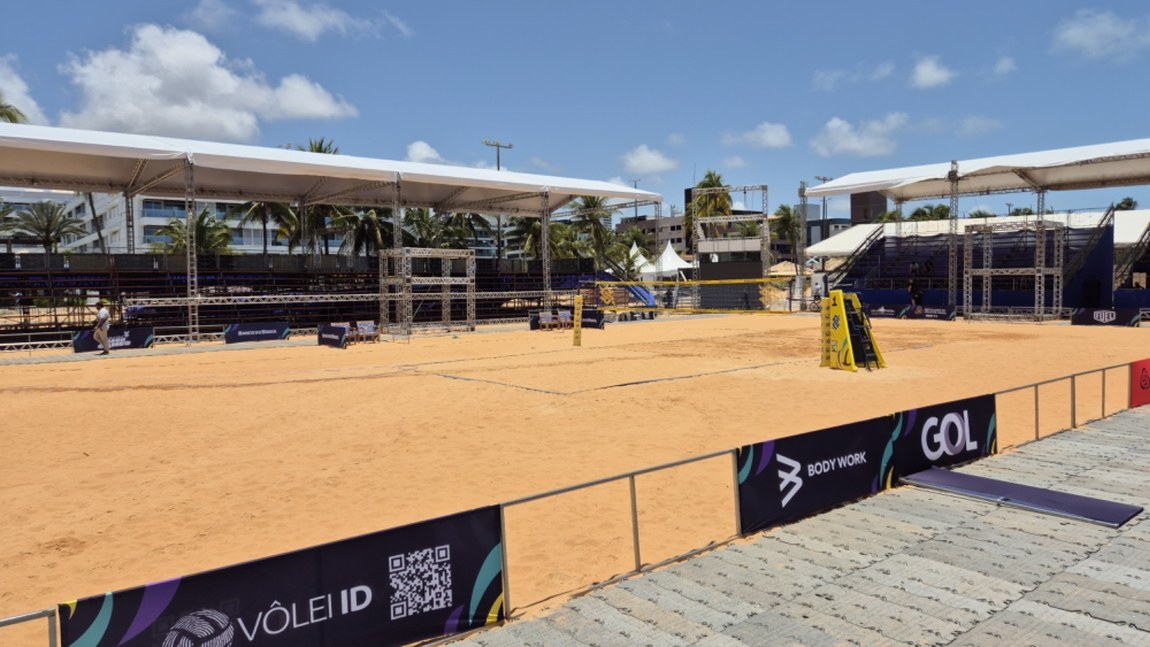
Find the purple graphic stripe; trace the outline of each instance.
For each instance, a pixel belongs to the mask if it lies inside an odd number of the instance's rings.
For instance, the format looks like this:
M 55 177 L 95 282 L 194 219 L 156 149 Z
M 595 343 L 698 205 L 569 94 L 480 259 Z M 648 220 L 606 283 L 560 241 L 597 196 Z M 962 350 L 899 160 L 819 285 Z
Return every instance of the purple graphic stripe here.
M 118 645 L 123 645 L 138 635 L 152 624 L 166 609 L 174 597 L 180 582 L 180 578 L 173 579 L 151 584 L 146 587 L 138 610 L 130 626 Z
M 459 621 L 463 612 L 464 606 L 460 605 L 451 613 L 445 625 L 444 632 L 445 635 L 449 635 L 457 633 L 459 625 Z
M 761 446 L 762 449 L 758 464 L 755 472 L 756 476 L 764 472 L 773 456 L 775 440 L 763 442 Z

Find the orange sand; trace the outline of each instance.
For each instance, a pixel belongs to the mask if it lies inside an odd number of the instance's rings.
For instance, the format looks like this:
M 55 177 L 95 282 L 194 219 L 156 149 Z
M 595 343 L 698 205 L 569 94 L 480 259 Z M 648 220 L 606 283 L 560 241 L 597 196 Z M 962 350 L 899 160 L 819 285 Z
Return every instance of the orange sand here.
M 1150 356 L 1147 332 L 1140 329 L 1017 324 L 875 320 L 874 328 L 891 368 L 855 374 L 818 368 L 818 317 L 678 317 L 585 331 L 583 348 L 572 348 L 570 332 L 531 332 L 521 329 L 413 338 L 410 343 L 359 344 L 345 351 L 308 345 L 192 354 L 94 357 L 89 361 L 0 367 L 0 617 L 50 606 L 54 603 L 287 551 L 761 440 L 812 430 L 917 406 L 986 393 Z M 624 481 L 511 508 L 507 514 L 511 606 L 522 611 L 545 599 L 633 567 L 628 484 Z M 735 534 L 730 457 L 637 478 L 643 563 L 654 562 Z M 1002 445 L 1021 443 L 1034 435 L 1033 389 L 999 398 Z M 1069 381 L 1042 387 L 1042 434 L 1069 426 Z M 1101 375 L 1077 380 L 1078 422 L 1101 415 Z M 1107 412 L 1125 407 L 1126 372 L 1107 372 Z M 0 629 L 0 644 L 24 644 L 21 629 Z M 35 623 L 33 644 L 42 644 L 42 621 Z

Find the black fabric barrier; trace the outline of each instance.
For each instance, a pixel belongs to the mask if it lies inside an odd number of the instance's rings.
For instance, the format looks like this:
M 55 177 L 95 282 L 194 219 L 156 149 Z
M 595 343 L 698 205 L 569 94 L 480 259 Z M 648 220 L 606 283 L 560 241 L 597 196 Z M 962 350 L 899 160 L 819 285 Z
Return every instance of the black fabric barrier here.
M 590 328 L 605 329 L 605 324 L 604 314 L 601 310 L 583 309 L 582 326 L 585 328 Z M 539 330 L 539 312 L 529 313 L 528 321 L 530 330 Z
M 916 473 L 933 466 L 944 466 L 968 461 L 989 455 L 997 450 L 996 408 L 994 395 L 984 395 L 967 399 L 919 408 L 899 414 L 900 434 L 895 454 L 896 477 Z
M 234 566 L 58 605 L 63 644 L 90 647 L 227 646 L 314 646 L 363 647 L 400 644 L 458 633 L 502 620 L 503 603 L 500 513 L 496 505 Z
M 1084 308 L 1078 308 L 1071 311 L 1071 325 L 1097 325 L 1128 326 L 1137 327 L 1140 323 L 1141 313 L 1140 309 L 1134 308 L 1101 309 Z
M 318 325 L 317 336 L 318 345 L 324 345 L 339 348 L 346 348 L 348 344 L 348 328 L 341 326 L 337 326 L 326 324 Z
M 741 447 L 738 451 L 738 490 L 741 532 L 747 533 L 766 528 L 854 499 L 869 495 L 889 487 L 893 470 L 894 445 L 899 434 L 898 416 L 887 416 Z
M 287 339 L 290 335 L 290 329 L 287 321 L 275 321 L 273 322 L 251 323 L 235 323 L 226 325 L 224 331 L 225 344 L 254 341 L 269 341 Z
M 130 348 L 151 348 L 154 343 L 154 328 L 111 328 L 109 332 L 109 343 L 112 350 Z M 94 330 L 80 330 L 73 334 L 72 342 L 74 353 L 92 352 L 101 350 L 93 335 Z

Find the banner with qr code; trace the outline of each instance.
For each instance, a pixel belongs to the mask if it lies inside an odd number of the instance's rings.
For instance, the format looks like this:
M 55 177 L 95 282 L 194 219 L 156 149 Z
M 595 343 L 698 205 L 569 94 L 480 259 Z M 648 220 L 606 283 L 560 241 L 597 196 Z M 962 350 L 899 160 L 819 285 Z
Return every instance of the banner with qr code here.
M 491 506 L 229 567 L 64 603 L 58 606 L 62 644 L 67 647 L 256 646 L 276 647 L 322 645 L 349 647 L 396 645 L 463 632 L 500 621 L 504 618 L 500 510 Z

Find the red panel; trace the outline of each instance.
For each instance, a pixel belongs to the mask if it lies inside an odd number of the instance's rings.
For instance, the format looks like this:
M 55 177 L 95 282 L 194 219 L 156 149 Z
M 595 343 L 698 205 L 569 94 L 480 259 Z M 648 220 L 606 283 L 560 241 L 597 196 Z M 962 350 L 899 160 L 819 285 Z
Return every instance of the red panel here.
M 1142 406 L 1150 403 L 1150 359 L 1145 359 L 1131 364 L 1130 375 L 1130 407 L 1133 408 Z

